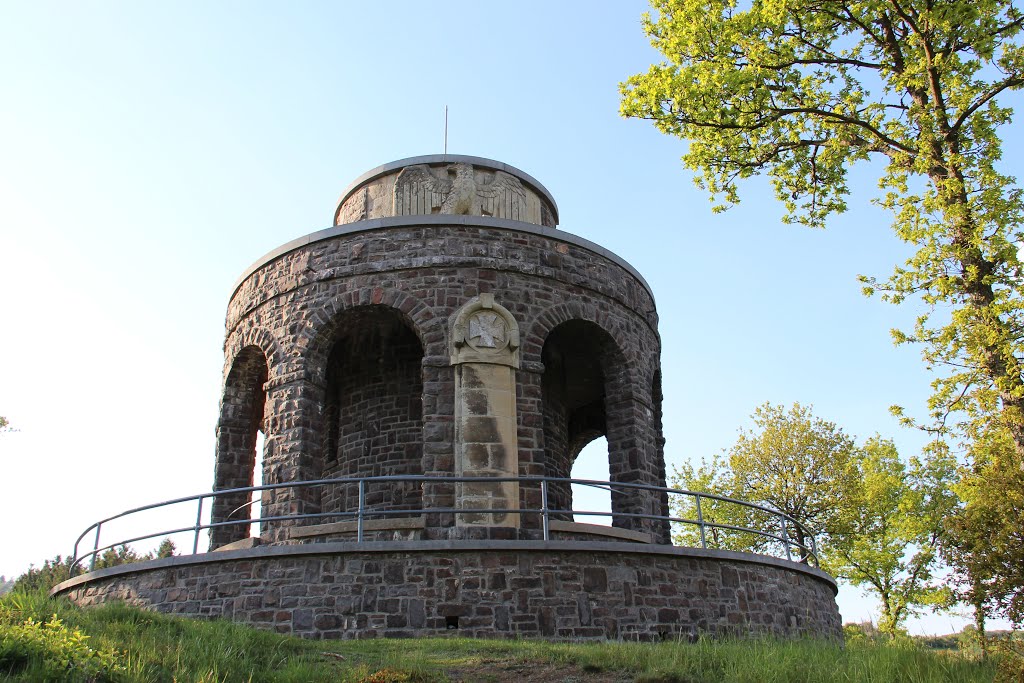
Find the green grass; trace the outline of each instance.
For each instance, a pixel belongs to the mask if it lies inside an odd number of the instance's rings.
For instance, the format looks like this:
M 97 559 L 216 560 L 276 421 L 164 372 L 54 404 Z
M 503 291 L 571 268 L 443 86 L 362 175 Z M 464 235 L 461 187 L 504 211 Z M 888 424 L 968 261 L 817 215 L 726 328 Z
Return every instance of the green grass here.
M 323 681 L 371 683 L 469 681 L 632 681 L 642 683 L 786 683 L 840 681 L 928 683 L 989 682 L 997 675 L 995 662 L 982 663 L 910 646 L 857 645 L 844 648 L 815 641 L 702 641 L 696 644 L 670 643 L 646 644 L 571 644 L 528 641 L 449 638 L 355 641 L 306 641 L 255 630 L 223 621 L 195 621 L 151 613 L 118 604 L 86 609 L 40 595 L 10 594 L 0 599 L 0 680 L 39 681 L 138 681 L 252 683 Z

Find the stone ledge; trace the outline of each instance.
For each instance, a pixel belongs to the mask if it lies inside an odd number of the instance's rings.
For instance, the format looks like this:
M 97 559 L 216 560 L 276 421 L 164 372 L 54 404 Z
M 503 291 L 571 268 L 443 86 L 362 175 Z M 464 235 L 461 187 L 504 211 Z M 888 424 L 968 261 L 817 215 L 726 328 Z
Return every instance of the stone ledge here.
M 611 538 L 634 542 L 652 544 L 654 541 L 650 534 L 603 525 L 552 520 L 549 524 L 549 530 L 553 532 L 573 533 L 578 534 Z
M 358 521 L 348 521 L 298 527 L 291 527 L 289 534 L 289 538 L 296 539 L 344 533 L 358 533 Z M 363 520 L 363 531 L 414 530 L 425 529 L 425 520 L 423 515 L 412 518 L 389 518 L 381 520 Z
M 258 537 L 248 537 L 226 544 L 215 549 L 213 552 L 221 552 L 254 548 L 261 545 L 262 539 Z

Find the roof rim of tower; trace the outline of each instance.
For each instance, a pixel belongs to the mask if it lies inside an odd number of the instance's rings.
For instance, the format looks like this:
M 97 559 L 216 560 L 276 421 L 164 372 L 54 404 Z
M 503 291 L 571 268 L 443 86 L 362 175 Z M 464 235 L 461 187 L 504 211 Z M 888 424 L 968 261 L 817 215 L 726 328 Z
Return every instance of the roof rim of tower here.
M 235 297 L 243 283 L 258 270 L 293 251 L 324 240 L 382 229 L 418 226 L 469 226 L 516 231 L 554 239 L 583 248 L 610 260 L 633 276 L 653 300 L 654 293 L 650 285 L 637 269 L 620 256 L 605 247 L 577 235 L 557 229 L 520 221 L 490 217 L 459 215 L 436 214 L 432 215 L 416 215 L 394 216 L 365 220 L 329 227 L 292 240 L 272 250 L 251 264 L 235 282 L 231 290 L 231 300 Z

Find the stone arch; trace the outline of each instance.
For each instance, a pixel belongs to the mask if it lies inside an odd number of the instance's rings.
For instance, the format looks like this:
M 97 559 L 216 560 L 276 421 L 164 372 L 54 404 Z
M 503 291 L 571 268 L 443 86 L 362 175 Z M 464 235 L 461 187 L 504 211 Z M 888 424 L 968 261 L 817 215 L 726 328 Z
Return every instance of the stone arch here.
M 281 346 L 276 338 L 270 331 L 258 326 L 253 326 L 241 331 L 237 331 L 231 335 L 225 346 L 225 365 L 224 374 L 226 379 L 236 360 L 245 348 L 252 347 L 258 349 L 263 355 L 272 375 L 275 368 L 279 367 L 283 360 L 283 354 Z
M 269 364 L 263 348 L 253 343 L 243 347 L 234 357 L 226 374 L 217 427 L 217 446 L 214 483 L 214 490 L 240 488 L 253 485 L 257 435 L 265 423 L 266 386 L 269 376 Z M 246 505 L 250 498 L 246 492 L 216 497 L 214 501 L 210 519 L 215 523 L 249 518 L 249 511 Z M 210 533 L 211 549 L 248 537 L 248 525 L 213 526 Z
M 583 448 L 596 438 L 604 436 L 608 443 L 609 473 L 612 481 L 634 482 L 638 480 L 635 464 L 638 458 L 637 429 L 634 423 L 632 374 L 625 354 L 609 333 L 596 322 L 576 318 L 555 325 L 546 337 L 541 354 L 544 370 L 541 382 L 544 426 L 544 475 L 564 479 L 570 476 L 573 462 Z M 569 485 L 557 484 L 549 488 L 549 500 L 552 507 L 572 509 L 572 494 Z M 631 512 L 632 491 L 617 488 L 612 495 L 612 512 Z M 613 525 L 631 527 L 629 518 L 615 518 L 613 513 Z
M 570 321 L 584 321 L 592 323 L 611 339 L 625 359 L 629 375 L 627 383 L 631 390 L 636 385 L 635 374 L 636 359 L 630 357 L 628 350 L 630 346 L 627 341 L 631 334 L 625 329 L 620 321 L 601 310 L 596 305 L 577 300 L 571 300 L 551 306 L 538 315 L 527 333 L 522 340 L 522 357 L 525 362 L 542 361 L 542 350 L 551 332 L 558 326 Z
M 372 303 L 342 308 L 325 329 L 317 349 L 323 356 L 324 368 L 308 368 L 308 363 L 320 361 L 307 356 L 307 375 L 322 376 L 321 401 L 316 419 L 310 422 L 317 434 L 311 444 L 316 453 L 317 477 L 342 478 L 423 474 L 423 342 L 414 321 L 400 308 Z M 383 482 L 366 485 L 365 506 L 372 510 L 417 510 L 422 508 L 422 487 L 419 482 Z M 322 514 L 336 513 L 339 520 L 349 519 L 343 515 L 358 509 L 358 487 L 354 484 L 339 484 L 323 488 L 321 500 L 313 501 Z
M 431 309 L 420 300 L 403 291 L 377 287 L 353 289 L 332 298 L 323 308 L 312 315 L 309 324 L 296 341 L 298 354 L 302 359 L 303 377 L 317 386 L 323 386 L 326 378 L 327 359 L 331 351 L 340 321 L 346 312 L 354 309 L 373 306 L 393 309 L 418 338 L 424 350 L 424 355 L 441 357 L 446 354 L 443 321 L 436 319 Z

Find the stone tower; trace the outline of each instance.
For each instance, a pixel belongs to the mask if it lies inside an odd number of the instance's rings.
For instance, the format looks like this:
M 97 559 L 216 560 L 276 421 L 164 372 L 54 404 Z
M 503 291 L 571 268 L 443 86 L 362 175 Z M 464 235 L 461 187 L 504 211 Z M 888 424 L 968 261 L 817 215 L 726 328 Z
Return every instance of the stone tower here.
M 192 553 L 91 571 L 54 588 L 80 605 L 120 600 L 175 614 L 225 618 L 308 638 L 434 637 L 455 629 L 464 636 L 653 640 L 729 634 L 842 638 L 834 580 L 808 561 L 814 546 L 794 545 L 787 535 L 800 522 L 759 506 L 773 525 L 760 533 L 766 554 L 708 548 L 705 529 L 737 531 L 701 517 L 701 494 L 665 490 L 659 340 L 654 300 L 645 280 L 623 260 L 592 242 L 558 230 L 557 204 L 540 183 L 516 168 L 482 158 L 446 155 L 401 160 L 364 174 L 341 196 L 332 227 L 287 243 L 249 267 L 233 292 L 228 310 L 224 388 L 217 431 L 215 491 L 128 511 L 89 526 L 93 552 L 74 553 L 77 562 L 116 545 L 100 533 L 106 522 L 166 505 L 195 504 L 191 517 Z M 608 444 L 612 527 L 575 520 L 568 480 L 574 460 L 587 443 L 603 435 Z M 672 520 L 700 527 L 700 548 L 670 545 L 668 494 L 695 518 Z M 260 537 L 250 537 L 250 499 L 260 431 L 264 436 Z M 209 529 L 210 552 L 199 552 L 199 538 Z
M 475 157 L 439 155 L 407 159 L 384 165 L 360 177 L 342 194 L 334 215 L 334 227 L 285 244 L 253 265 L 240 280 L 228 306 L 224 390 L 218 432 L 215 490 L 252 485 L 257 431 L 264 433 L 263 483 L 270 484 L 305 480 L 398 475 L 478 477 L 569 477 L 574 459 L 589 441 L 606 436 L 611 482 L 666 486 L 661 418 L 660 346 L 654 300 L 648 284 L 629 264 L 602 247 L 557 229 L 559 211 L 550 193 L 531 176 L 506 164 Z M 474 538 L 537 539 L 540 517 L 515 511 L 540 509 L 541 490 L 535 483 L 477 481 L 445 484 L 414 480 L 370 482 L 363 492 L 365 509 L 395 512 L 368 525 L 383 538 L 438 539 Z M 359 493 L 353 483 L 279 490 L 265 495 L 262 516 L 321 515 L 300 521 L 267 522 L 262 541 L 278 543 L 344 536 Z M 666 526 L 635 515 L 667 515 L 665 495 L 628 489 L 612 489 L 613 526 L 668 542 Z M 246 497 L 220 497 L 214 507 L 213 523 L 247 517 Z M 212 548 L 249 535 L 243 526 L 221 526 L 213 529 Z M 571 510 L 570 487 L 552 484 L 548 507 Z

